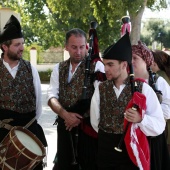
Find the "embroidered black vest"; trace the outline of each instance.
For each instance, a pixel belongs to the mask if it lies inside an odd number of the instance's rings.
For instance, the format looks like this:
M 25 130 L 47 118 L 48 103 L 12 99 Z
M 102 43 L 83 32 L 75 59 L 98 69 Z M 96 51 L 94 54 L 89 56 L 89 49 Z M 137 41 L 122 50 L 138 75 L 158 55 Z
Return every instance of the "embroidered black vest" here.
M 118 134 L 122 134 L 123 132 L 124 113 L 129 101 L 131 100 L 132 96 L 131 91 L 131 87 L 129 79 L 129 77 L 125 82 L 126 85 L 122 91 L 120 95 L 117 100 L 116 94 L 113 88 L 114 85 L 113 82 L 108 80 L 104 82 L 99 85 L 100 99 L 100 118 L 99 129 L 103 130 L 104 132 Z M 142 82 L 139 82 L 138 84 L 139 92 L 143 91 L 142 90 Z
M 21 59 L 19 64 L 17 74 L 16 72 L 16 76 L 14 79 L 12 76 L 4 65 L 2 59 L 0 59 L 0 109 L 5 109 L 13 111 L 20 113 L 27 113 L 36 110 L 36 100 L 34 88 L 33 83 L 33 78 L 32 73 L 31 66 L 29 62 Z
M 81 99 L 82 95 L 82 91 L 84 83 L 85 75 L 85 59 L 83 60 L 77 69 L 72 78 L 70 82 L 68 84 L 69 69 L 70 63 L 70 59 L 67 60 L 62 62 L 61 62 L 59 66 L 59 101 L 64 108 L 67 108 L 73 105 L 79 100 Z M 94 91 L 93 83 L 90 82 L 90 79 L 88 79 L 87 94 L 87 98 L 91 98 Z M 90 72 L 93 73 L 94 71 L 94 66 L 92 63 L 91 66 Z

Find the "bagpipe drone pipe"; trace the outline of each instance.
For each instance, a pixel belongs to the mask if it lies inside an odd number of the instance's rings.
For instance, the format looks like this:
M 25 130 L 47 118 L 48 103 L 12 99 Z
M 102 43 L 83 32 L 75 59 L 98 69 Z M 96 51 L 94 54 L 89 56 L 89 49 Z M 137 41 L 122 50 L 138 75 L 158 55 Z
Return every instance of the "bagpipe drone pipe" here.
M 162 103 L 162 93 L 159 89 L 158 91 L 155 80 L 156 73 L 155 76 L 151 69 L 151 67 L 148 67 L 147 69 L 149 73 L 149 82 L 148 83 L 152 88 L 155 92 L 160 103 Z
M 66 108 L 67 111 L 70 112 L 74 112 L 79 114 L 83 116 L 85 112 L 89 110 L 90 108 L 90 106 L 91 98 L 88 98 L 87 95 L 87 89 L 89 84 L 87 83 L 93 83 L 95 80 L 102 81 L 106 80 L 106 78 L 105 74 L 99 71 L 91 73 L 90 72 L 90 68 L 91 64 L 95 64 L 97 61 L 101 61 L 101 59 L 99 55 L 98 40 L 97 33 L 96 29 L 98 24 L 94 21 L 93 20 L 90 24 L 89 36 L 89 40 L 88 55 L 86 56 L 85 69 L 85 73 L 84 84 L 82 88 L 82 95 L 81 99 L 77 101 L 74 105 L 71 106 Z M 89 80 L 90 78 L 90 82 Z

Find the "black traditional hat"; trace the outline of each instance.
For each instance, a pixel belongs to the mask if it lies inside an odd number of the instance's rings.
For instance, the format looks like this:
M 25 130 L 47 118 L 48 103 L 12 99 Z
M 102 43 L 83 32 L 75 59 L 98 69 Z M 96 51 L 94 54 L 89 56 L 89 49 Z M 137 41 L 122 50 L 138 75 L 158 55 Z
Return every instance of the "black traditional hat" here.
M 22 38 L 23 36 L 22 32 L 21 31 L 21 26 L 17 18 L 13 15 L 11 15 L 11 16 L 4 27 L 2 33 L 0 35 L 0 44 L 6 41 L 18 38 Z
M 110 59 L 117 60 L 126 61 L 130 64 L 132 60 L 132 51 L 131 44 L 129 36 L 129 33 L 127 33 L 117 41 L 118 42 L 108 47 L 104 52 L 102 58 L 105 59 Z

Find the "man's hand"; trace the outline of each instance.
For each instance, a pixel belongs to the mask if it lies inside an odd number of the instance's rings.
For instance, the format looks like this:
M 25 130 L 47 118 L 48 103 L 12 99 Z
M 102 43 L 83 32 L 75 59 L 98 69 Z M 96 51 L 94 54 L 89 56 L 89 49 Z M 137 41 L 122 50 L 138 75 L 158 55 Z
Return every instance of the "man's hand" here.
M 132 110 L 134 109 L 130 108 L 126 110 L 124 114 L 124 118 L 125 117 L 127 121 L 135 123 L 138 123 L 142 121 L 142 117 L 141 116 L 137 110 Z
M 77 126 L 81 123 L 81 119 L 84 118 L 82 116 L 76 113 L 71 112 L 67 112 L 67 114 L 65 114 L 65 116 L 64 121 L 65 119 L 64 123 L 65 121 L 66 130 L 72 131 L 71 130 L 72 128 Z

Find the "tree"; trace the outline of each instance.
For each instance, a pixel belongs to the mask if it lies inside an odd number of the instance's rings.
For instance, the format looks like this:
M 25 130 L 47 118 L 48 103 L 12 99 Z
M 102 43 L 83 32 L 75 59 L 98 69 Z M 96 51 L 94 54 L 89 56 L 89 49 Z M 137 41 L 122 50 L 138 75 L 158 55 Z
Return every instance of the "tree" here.
M 136 0 L 135 2 L 131 0 L 116 0 L 118 1 L 112 0 L 53 0 L 20 0 L 20 4 L 17 0 L 11 0 L 9 1 L 5 1 L 4 4 L 20 12 L 21 16 L 23 29 L 25 30 L 25 37 L 27 45 L 33 43 L 31 42 L 36 42 L 44 47 L 45 49 L 51 46 L 64 46 L 64 40 L 65 32 L 74 27 L 80 27 L 88 33 L 90 22 L 93 20 L 98 22 L 97 32 L 99 40 L 99 44 L 101 51 L 111 44 L 116 41 L 120 38 L 121 18 L 122 16 L 126 15 L 127 11 L 129 12 L 131 19 L 132 27 L 132 31 L 131 36 L 132 44 L 136 43 L 139 39 L 140 33 L 141 19 L 146 5 L 151 8 L 158 8 L 165 7 L 165 0 L 159 0 L 157 6 L 153 6 L 157 0 Z M 44 6 L 48 9 L 49 13 L 44 12 Z
M 149 20 L 145 22 L 142 30 L 141 39 L 147 44 L 145 45 L 151 46 L 154 41 L 156 41 L 161 44 L 162 48 L 164 47 L 166 48 L 170 48 L 170 23 L 169 21 L 165 21 L 160 19 L 153 19 L 155 20 L 151 19 L 153 20 Z
M 106 11 L 107 18 L 110 20 L 110 24 L 111 26 L 116 23 L 112 20 L 113 15 L 112 11 L 115 11 L 114 16 L 118 18 L 119 17 L 120 19 L 120 16 L 125 15 L 126 11 L 128 11 L 130 15 L 132 28 L 131 37 L 131 43 L 135 45 L 140 38 L 141 22 L 142 16 L 146 6 L 152 9 L 156 9 L 158 10 L 161 8 L 166 8 L 166 1 L 164 0 L 157 1 L 155 0 L 138 0 L 134 2 L 135 1 L 127 0 L 123 1 L 121 0 L 115 1 L 113 0 L 105 1 L 105 4 L 100 4 L 101 1 L 95 0 L 93 0 L 94 6 L 93 6 L 95 10 L 94 16 L 100 20 L 100 21 L 104 21 L 102 19 L 102 12 Z M 158 4 L 154 5 L 156 1 L 157 3 Z M 100 11 L 102 11 L 101 13 L 100 15 Z

